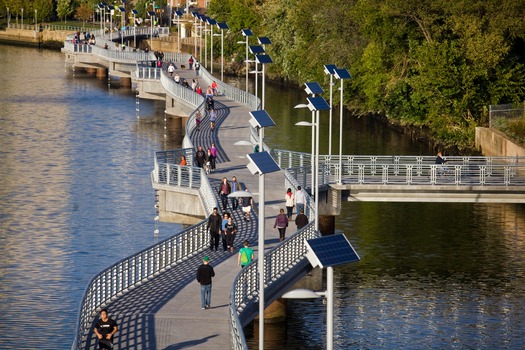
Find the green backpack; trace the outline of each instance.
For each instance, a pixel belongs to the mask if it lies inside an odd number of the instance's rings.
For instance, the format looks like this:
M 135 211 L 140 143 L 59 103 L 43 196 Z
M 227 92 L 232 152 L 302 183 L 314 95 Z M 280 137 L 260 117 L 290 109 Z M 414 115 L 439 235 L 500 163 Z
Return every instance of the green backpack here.
M 250 261 L 250 257 L 248 255 L 247 250 L 249 249 L 245 248 L 242 248 L 241 251 L 241 264 L 244 265 L 248 264 Z

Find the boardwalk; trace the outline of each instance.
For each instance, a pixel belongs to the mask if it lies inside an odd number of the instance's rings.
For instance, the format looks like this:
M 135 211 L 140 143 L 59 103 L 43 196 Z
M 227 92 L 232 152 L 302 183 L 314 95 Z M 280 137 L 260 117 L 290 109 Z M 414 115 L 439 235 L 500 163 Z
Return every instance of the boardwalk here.
M 111 316 L 119 323 L 120 329 L 116 339 L 117 349 L 184 349 L 194 347 L 200 349 L 223 349 L 230 348 L 230 327 L 228 312 L 229 298 L 232 282 L 239 269 L 237 265 L 237 255 L 221 251 L 217 252 L 206 252 L 198 256 L 194 257 L 145 283 L 119 298 L 108 306 Z M 258 193 L 258 177 L 251 174 L 246 167 L 247 161 L 245 154 L 253 152 L 250 146 L 234 146 L 236 141 L 249 139 L 249 108 L 219 96 L 215 103 L 218 114 L 218 122 L 215 131 L 211 133 L 208 117 L 203 120 L 201 127 L 193 141 L 196 146 L 201 145 L 206 148 L 213 142 L 218 146 L 220 154 L 217 170 L 210 175 L 211 186 L 216 188 L 223 176 L 231 180 L 233 175 L 254 194 Z M 266 176 L 266 183 L 273 186 L 266 186 L 266 246 L 272 246 L 278 242 L 278 232 L 273 227 L 274 218 L 280 208 L 284 206 L 284 175 L 280 172 Z M 203 254 L 208 254 L 217 274 L 213 283 L 212 308 L 208 310 L 200 310 L 200 286 L 195 280 L 195 273 Z M 250 222 L 243 222 L 240 208 L 234 212 L 234 219 L 239 228 L 236 240 L 236 254 L 244 239 L 249 239 L 257 256 L 257 219 L 255 215 Z M 178 69 L 180 76 L 190 81 L 195 76 L 192 71 Z M 96 341 L 90 333 L 87 348 L 94 349 Z M 294 232 L 295 225 L 291 224 L 287 234 Z M 255 194 L 254 201 L 259 202 Z

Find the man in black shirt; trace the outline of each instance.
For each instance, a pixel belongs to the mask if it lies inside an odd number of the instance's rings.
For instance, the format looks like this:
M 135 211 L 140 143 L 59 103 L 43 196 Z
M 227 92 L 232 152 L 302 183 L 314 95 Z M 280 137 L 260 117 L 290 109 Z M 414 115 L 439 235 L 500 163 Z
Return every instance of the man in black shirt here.
M 197 152 L 196 150 L 195 159 L 198 167 L 202 168 L 204 165 L 206 161 L 206 154 L 203 149 L 202 146 L 199 146 Z
M 203 310 L 210 308 L 211 302 L 211 295 L 212 279 L 215 275 L 213 267 L 209 263 L 209 257 L 204 255 L 203 260 L 203 264 L 200 265 L 197 271 L 196 279 L 201 285 L 201 306 Z
M 218 251 L 219 242 L 220 238 L 220 233 L 222 226 L 222 220 L 221 216 L 217 213 L 217 208 L 215 207 L 212 214 L 209 217 L 206 229 L 210 232 L 210 249 L 211 251 L 215 250 Z
M 113 349 L 113 336 L 118 330 L 118 326 L 116 322 L 112 319 L 108 317 L 108 313 L 106 309 L 102 309 L 100 312 L 100 318 L 96 323 L 94 331 L 97 336 L 99 340 L 99 349 Z

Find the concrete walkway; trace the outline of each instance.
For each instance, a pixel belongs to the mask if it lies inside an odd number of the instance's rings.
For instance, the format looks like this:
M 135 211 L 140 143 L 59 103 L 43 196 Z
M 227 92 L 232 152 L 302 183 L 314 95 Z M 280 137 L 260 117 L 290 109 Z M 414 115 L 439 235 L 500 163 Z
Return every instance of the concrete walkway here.
M 185 349 L 189 348 L 208 349 L 230 349 L 229 297 L 233 280 L 240 269 L 237 265 L 237 253 L 244 240 L 248 239 L 257 257 L 257 215 L 252 215 L 252 221 L 244 222 L 240 206 L 232 215 L 239 229 L 235 242 L 235 253 L 206 251 L 198 256 L 192 258 L 123 295 L 108 306 L 110 316 L 118 322 L 120 329 L 115 339 L 116 349 Z M 213 142 L 218 146 L 220 155 L 217 169 L 209 176 L 212 187 L 217 188 L 222 178 L 227 177 L 229 181 L 234 176 L 254 194 L 254 202 L 258 205 L 258 176 L 253 176 L 246 167 L 248 161 L 245 154 L 253 152 L 251 146 L 234 146 L 236 141 L 249 139 L 249 121 L 250 117 L 248 108 L 224 97 L 217 96 L 215 104 L 218 114 L 218 122 L 214 132 L 210 131 L 208 118 L 203 119 L 201 127 L 193 140 L 195 147 L 201 145 L 206 149 Z M 266 249 L 278 243 L 278 231 L 272 227 L 279 209 L 284 207 L 284 177 L 282 172 L 266 175 Z M 200 300 L 200 285 L 195 281 L 196 270 L 205 254 L 210 256 L 210 264 L 214 267 L 216 275 L 213 281 L 211 309 L 202 310 Z M 193 71 L 177 69 L 178 74 L 190 82 L 195 76 Z M 94 336 L 90 333 L 87 348 L 95 349 L 97 344 Z M 295 224 L 291 222 L 287 232 L 288 237 L 295 231 Z M 226 212 L 232 212 L 230 203 Z M 202 86 L 204 92 L 207 86 Z

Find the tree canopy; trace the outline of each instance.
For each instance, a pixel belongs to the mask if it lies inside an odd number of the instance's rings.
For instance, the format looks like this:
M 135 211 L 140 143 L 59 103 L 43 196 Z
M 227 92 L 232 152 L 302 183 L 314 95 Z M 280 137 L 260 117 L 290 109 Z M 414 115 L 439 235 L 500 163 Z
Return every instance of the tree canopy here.
M 227 22 L 233 32 L 238 33 L 243 28 L 250 28 L 257 35 L 270 37 L 272 45 L 267 48 L 274 62 L 269 68 L 269 73 L 295 82 L 316 81 L 326 84 L 328 80 L 323 71 L 323 64 L 335 64 L 351 71 L 352 79 L 346 84 L 344 104 L 356 113 L 364 115 L 371 113 L 385 115 L 391 122 L 422 130 L 443 147 L 460 149 L 472 147 L 475 126 L 486 124 L 486 106 L 492 104 L 521 102 L 525 96 L 524 36 L 525 32 L 525 2 L 510 0 L 359 0 L 225 0 L 211 3 L 208 13 L 213 17 Z

